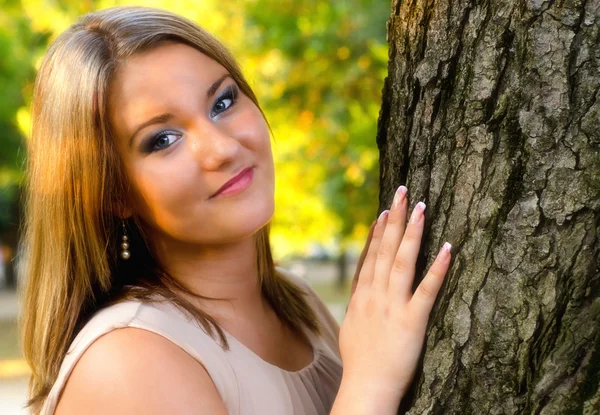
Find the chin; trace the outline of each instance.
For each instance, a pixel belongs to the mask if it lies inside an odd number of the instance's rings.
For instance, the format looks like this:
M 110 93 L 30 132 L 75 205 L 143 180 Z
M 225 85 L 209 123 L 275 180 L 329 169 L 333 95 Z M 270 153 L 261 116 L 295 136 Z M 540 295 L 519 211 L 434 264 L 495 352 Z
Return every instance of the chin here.
M 248 236 L 257 232 L 271 221 L 274 213 L 274 203 L 269 203 L 257 204 L 246 210 L 245 214 L 239 216 L 239 220 L 237 222 L 239 229 L 243 229 Z
M 228 214 L 222 223 L 222 229 L 219 236 L 224 237 L 229 241 L 242 240 L 252 236 L 269 223 L 273 217 L 274 211 L 274 200 L 262 200 L 242 203 L 240 207 L 236 207 L 234 214 Z

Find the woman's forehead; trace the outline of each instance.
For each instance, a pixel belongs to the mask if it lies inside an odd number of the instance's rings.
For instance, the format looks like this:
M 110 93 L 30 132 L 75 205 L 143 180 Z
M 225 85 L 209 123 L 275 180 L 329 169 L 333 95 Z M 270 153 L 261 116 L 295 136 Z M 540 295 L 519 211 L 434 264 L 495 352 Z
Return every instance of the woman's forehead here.
M 201 52 L 185 44 L 169 42 L 147 51 L 133 55 L 124 64 L 120 66 L 112 81 L 111 94 L 117 97 L 134 93 L 148 93 L 157 90 L 161 92 L 168 87 L 186 87 L 211 83 L 216 75 L 226 71 L 221 65 Z
M 176 111 L 180 105 L 188 105 L 194 97 L 197 102 L 200 93 L 207 90 L 215 80 L 227 72 L 225 68 L 215 61 L 199 51 L 185 44 L 169 42 L 165 43 L 156 48 L 137 54 L 128 59 L 119 69 L 112 80 L 109 92 L 109 114 L 115 128 L 125 134 L 129 132 L 148 117 L 158 113 Z

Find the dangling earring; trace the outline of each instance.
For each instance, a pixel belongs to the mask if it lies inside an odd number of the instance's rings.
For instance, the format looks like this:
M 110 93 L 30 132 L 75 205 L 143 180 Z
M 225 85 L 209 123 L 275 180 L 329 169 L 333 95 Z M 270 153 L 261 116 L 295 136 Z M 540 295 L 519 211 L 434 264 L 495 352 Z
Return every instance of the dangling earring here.
M 126 233 L 126 230 L 124 220 L 122 220 L 123 233 L 121 246 L 122 250 L 120 255 L 122 259 L 126 260 L 130 258 L 130 253 L 129 248 L 128 237 Z

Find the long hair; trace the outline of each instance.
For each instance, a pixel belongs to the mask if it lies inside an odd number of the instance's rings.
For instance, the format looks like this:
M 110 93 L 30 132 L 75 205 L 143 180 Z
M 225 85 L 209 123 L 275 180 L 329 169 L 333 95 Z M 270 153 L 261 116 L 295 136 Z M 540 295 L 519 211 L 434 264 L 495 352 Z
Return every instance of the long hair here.
M 178 289 L 193 295 L 189 289 L 169 275 L 156 259 L 141 221 L 135 216 L 125 222 L 131 241 L 131 260 L 117 261 L 122 220 L 115 215 L 115 208 L 122 205 L 126 199 L 128 184 L 122 162 L 117 154 L 107 114 L 107 90 L 116 70 L 132 55 L 155 48 L 162 41 L 180 42 L 195 48 L 226 68 L 241 89 L 255 104 L 266 119 L 257 99 L 230 53 L 219 41 L 193 22 L 164 10 L 140 7 L 117 7 L 87 14 L 58 37 L 47 50 L 36 79 L 32 107 L 32 134 L 28 144 L 28 156 L 24 231 L 22 243 L 23 260 L 20 273 L 25 285 L 22 321 L 24 355 L 32 371 L 29 404 L 34 413 L 38 413 L 57 376 L 61 363 L 75 335 L 96 311 L 114 302 L 132 298 L 151 302 L 157 295 L 168 299 L 195 318 L 213 338 L 218 337 L 223 347 L 229 348 L 224 333 L 215 320 L 177 294 Z M 275 270 L 269 240 L 269 224 L 257 233 L 257 262 L 263 294 L 283 321 L 297 331 L 304 325 L 314 332 L 319 332 L 316 316 L 305 300 L 303 291 Z

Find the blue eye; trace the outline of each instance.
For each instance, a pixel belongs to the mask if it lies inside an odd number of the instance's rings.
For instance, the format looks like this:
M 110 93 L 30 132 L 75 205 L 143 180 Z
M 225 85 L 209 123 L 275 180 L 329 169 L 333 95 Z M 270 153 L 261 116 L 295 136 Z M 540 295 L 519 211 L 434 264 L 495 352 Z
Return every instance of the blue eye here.
M 150 153 L 163 150 L 169 147 L 179 140 L 183 136 L 180 132 L 168 131 L 162 131 L 156 134 L 153 138 L 149 140 L 148 145 L 143 151 L 147 153 Z M 236 102 L 239 92 L 237 85 L 234 84 L 226 88 L 217 99 L 211 111 L 211 117 L 214 117 L 230 109 Z
M 151 142 L 151 147 L 150 151 L 159 151 L 167 148 L 177 141 L 181 136 L 181 134 L 169 131 L 164 131 L 155 136 L 155 137 Z
M 218 98 L 211 112 L 211 116 L 215 116 L 228 110 L 235 102 L 238 95 L 238 89 L 236 85 L 232 85 L 227 88 L 224 91 Z

